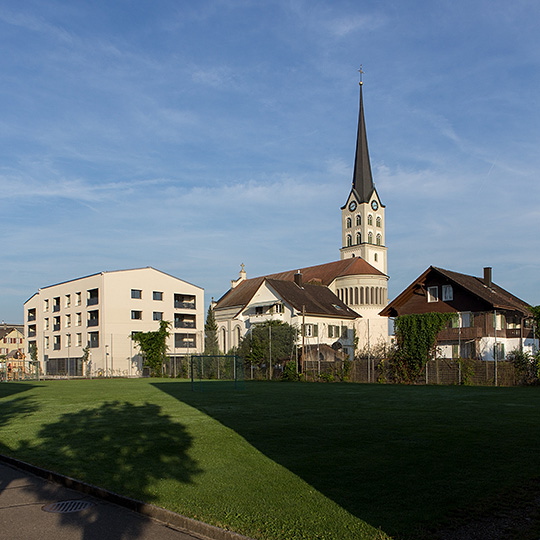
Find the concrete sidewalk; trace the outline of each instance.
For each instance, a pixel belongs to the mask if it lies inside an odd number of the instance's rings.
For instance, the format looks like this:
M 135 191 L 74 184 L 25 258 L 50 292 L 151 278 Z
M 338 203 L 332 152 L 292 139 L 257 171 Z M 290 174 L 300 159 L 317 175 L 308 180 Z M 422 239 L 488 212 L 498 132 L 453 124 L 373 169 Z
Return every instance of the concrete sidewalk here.
M 0 537 L 7 540 L 77 540 L 155 539 L 160 540 L 250 540 L 241 536 L 138 501 L 134 501 L 83 483 L 5 457 L 0 455 Z

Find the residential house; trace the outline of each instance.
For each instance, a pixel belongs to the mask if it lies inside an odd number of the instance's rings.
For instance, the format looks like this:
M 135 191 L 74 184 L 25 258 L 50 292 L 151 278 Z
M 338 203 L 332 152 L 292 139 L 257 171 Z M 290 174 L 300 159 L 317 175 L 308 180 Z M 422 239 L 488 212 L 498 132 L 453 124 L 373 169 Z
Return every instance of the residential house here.
M 528 304 L 502 288 L 492 281 L 492 268 L 486 267 L 481 278 L 431 266 L 381 311 L 381 315 L 389 317 L 429 312 L 452 313 L 457 314 L 450 325 L 439 333 L 437 343 L 441 356 L 447 358 L 480 358 L 484 360 L 502 360 L 509 351 L 516 349 L 531 352 L 538 349 L 538 337 L 534 333 L 533 316 Z

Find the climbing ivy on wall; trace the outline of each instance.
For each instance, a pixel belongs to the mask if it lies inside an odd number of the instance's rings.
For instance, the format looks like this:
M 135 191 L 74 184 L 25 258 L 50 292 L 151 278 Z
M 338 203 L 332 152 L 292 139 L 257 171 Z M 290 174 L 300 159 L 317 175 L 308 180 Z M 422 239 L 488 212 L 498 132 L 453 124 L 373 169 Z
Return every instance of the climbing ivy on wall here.
M 395 379 L 405 382 L 414 382 L 422 372 L 429 360 L 434 357 L 436 339 L 439 332 L 456 316 L 452 313 L 427 313 L 421 314 L 402 315 L 396 318 L 394 322 L 396 341 L 396 348 L 393 361 Z

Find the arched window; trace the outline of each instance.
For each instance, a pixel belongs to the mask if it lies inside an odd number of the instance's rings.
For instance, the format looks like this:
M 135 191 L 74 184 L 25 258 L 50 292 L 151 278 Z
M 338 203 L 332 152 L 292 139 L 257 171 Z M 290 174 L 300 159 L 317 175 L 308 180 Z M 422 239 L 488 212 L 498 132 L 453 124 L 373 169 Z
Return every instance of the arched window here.
M 370 289 L 371 288 L 367 287 L 365 289 L 365 301 L 366 305 L 369 305 L 370 303 Z
M 353 288 L 351 288 L 353 287 L 349 288 L 349 294 L 350 304 L 353 304 Z
M 368 235 L 368 242 L 369 244 L 373 244 L 373 236 L 372 232 L 369 232 Z
M 361 234 L 362 233 L 358 232 L 356 234 L 356 244 L 361 244 Z
M 221 338 L 222 344 L 222 350 L 226 352 L 227 351 L 226 344 L 226 329 L 224 328 L 222 328 L 221 334 L 222 340 Z
M 349 233 L 349 236 L 348 234 L 346 240 L 347 242 L 347 246 L 352 246 L 352 237 Z
M 382 242 L 382 238 L 380 234 L 377 234 L 376 239 L 376 243 L 379 247 L 380 246 Z
M 381 226 L 381 219 L 382 218 L 378 217 L 376 219 L 376 226 L 380 228 Z
M 371 214 L 369 215 L 368 216 L 368 225 L 371 226 L 373 225 L 373 218 Z
M 344 290 L 345 295 L 344 299 L 344 303 L 347 304 L 348 304 L 348 290 L 346 287 Z
M 371 287 L 370 294 L 371 300 L 371 304 L 374 304 L 375 302 L 375 288 L 373 287 Z
M 350 217 L 349 216 L 346 220 L 346 226 L 347 228 L 351 228 L 352 224 L 352 221 Z
M 235 330 L 235 346 L 237 346 L 240 344 L 241 338 L 241 329 L 238 325 Z
M 360 305 L 363 305 L 364 303 L 364 287 L 360 287 Z
M 361 216 L 359 213 L 356 217 L 356 225 L 359 226 L 361 225 Z
M 357 305 L 359 304 L 359 292 L 358 287 L 355 287 L 355 300 L 354 304 Z

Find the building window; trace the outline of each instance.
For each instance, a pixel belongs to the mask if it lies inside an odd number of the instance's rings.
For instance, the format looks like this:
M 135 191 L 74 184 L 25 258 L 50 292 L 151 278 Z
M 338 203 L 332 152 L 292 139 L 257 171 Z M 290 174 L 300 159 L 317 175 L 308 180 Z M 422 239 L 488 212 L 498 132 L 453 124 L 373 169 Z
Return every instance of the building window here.
M 98 310 L 88 311 L 88 317 L 87 326 L 90 327 L 94 327 L 99 325 L 99 312 Z
M 453 290 L 452 285 L 443 285 L 442 288 L 442 300 L 445 301 L 452 301 L 453 299 Z
M 44 302 L 44 312 L 48 312 L 49 310 L 49 299 L 45 299 Z
M 370 213 L 370 215 L 368 215 L 368 225 L 371 226 L 373 225 L 373 217 Z
M 82 335 L 81 333 L 77 333 L 76 336 L 76 345 L 77 347 L 81 347 L 82 345 Z
M 93 305 L 97 305 L 99 302 L 99 292 L 97 288 L 96 289 L 88 290 L 87 293 L 87 306 Z
M 362 233 L 358 232 L 356 234 L 356 243 L 357 245 L 361 244 L 361 234 Z
M 77 292 L 75 293 L 76 297 L 76 306 L 80 306 L 82 303 L 82 296 L 81 292 Z
M 374 255 L 374 261 L 377 262 L 378 260 L 378 255 L 376 252 Z
M 176 293 L 174 295 L 174 307 L 177 309 L 196 309 L 196 297 L 193 295 L 188 295 Z
M 71 334 L 66 334 L 65 339 L 65 344 L 67 348 L 71 347 Z
M 142 320 L 142 311 L 134 310 L 132 310 L 131 313 L 131 319 L 134 320 Z
M 359 226 L 361 225 L 361 216 L 359 213 L 356 217 L 356 225 Z
M 302 327 L 303 335 L 306 337 L 318 337 L 318 324 L 303 324 Z
M 158 301 L 162 301 L 163 299 L 163 292 L 157 291 L 153 291 L 153 300 Z
M 59 336 L 54 336 L 53 346 L 53 350 L 60 350 L 61 348 L 61 337 Z
M 29 322 L 37 320 L 36 319 L 36 310 L 35 308 L 31 308 L 30 310 L 29 308 L 27 315 L 27 319 Z
M 60 316 L 55 316 L 53 322 L 53 331 L 58 332 L 56 331 L 60 331 L 61 323 Z
M 438 302 L 439 298 L 438 293 L 438 286 L 432 286 L 427 288 L 427 301 L 430 302 Z
M 377 234 L 376 239 L 376 245 L 380 246 L 382 243 L 382 238 L 380 234 Z
M 347 228 L 351 228 L 352 226 L 352 221 L 350 217 L 349 216 L 346 220 L 346 226 Z
M 153 320 L 156 321 L 161 321 L 163 318 L 163 312 L 153 312 Z
M 276 303 L 273 307 L 272 309 L 273 313 L 279 314 L 284 313 L 284 305 L 281 303 Z
M 48 350 L 49 348 L 49 337 L 47 336 L 45 336 L 44 341 L 44 348 Z
M 71 306 L 71 295 L 69 294 L 68 293 L 65 297 L 65 307 L 67 308 Z
M 71 326 L 71 314 L 66 314 L 65 317 L 65 326 L 66 328 L 70 328 Z
M 381 227 L 382 222 L 380 217 L 377 217 L 376 220 L 376 227 Z
M 45 318 L 44 321 L 44 328 L 45 330 L 49 330 L 49 318 Z
M 369 232 L 368 235 L 368 242 L 369 244 L 373 244 L 373 236 L 372 232 Z
M 82 313 L 78 312 L 80 313 L 76 313 L 76 326 L 81 326 L 82 324 Z
M 461 327 L 464 328 L 468 328 L 473 326 L 473 316 L 471 312 L 462 312 L 460 315 L 461 323 Z
M 98 348 L 99 346 L 99 332 L 89 332 L 88 337 L 88 346 L 91 348 Z
M 142 299 L 142 290 L 136 289 L 131 289 L 131 298 L 134 299 Z
M 53 312 L 57 312 L 60 311 L 60 297 L 55 297 L 53 300 Z
M 346 238 L 346 244 L 347 246 L 351 246 L 352 244 L 352 237 L 349 233 Z

